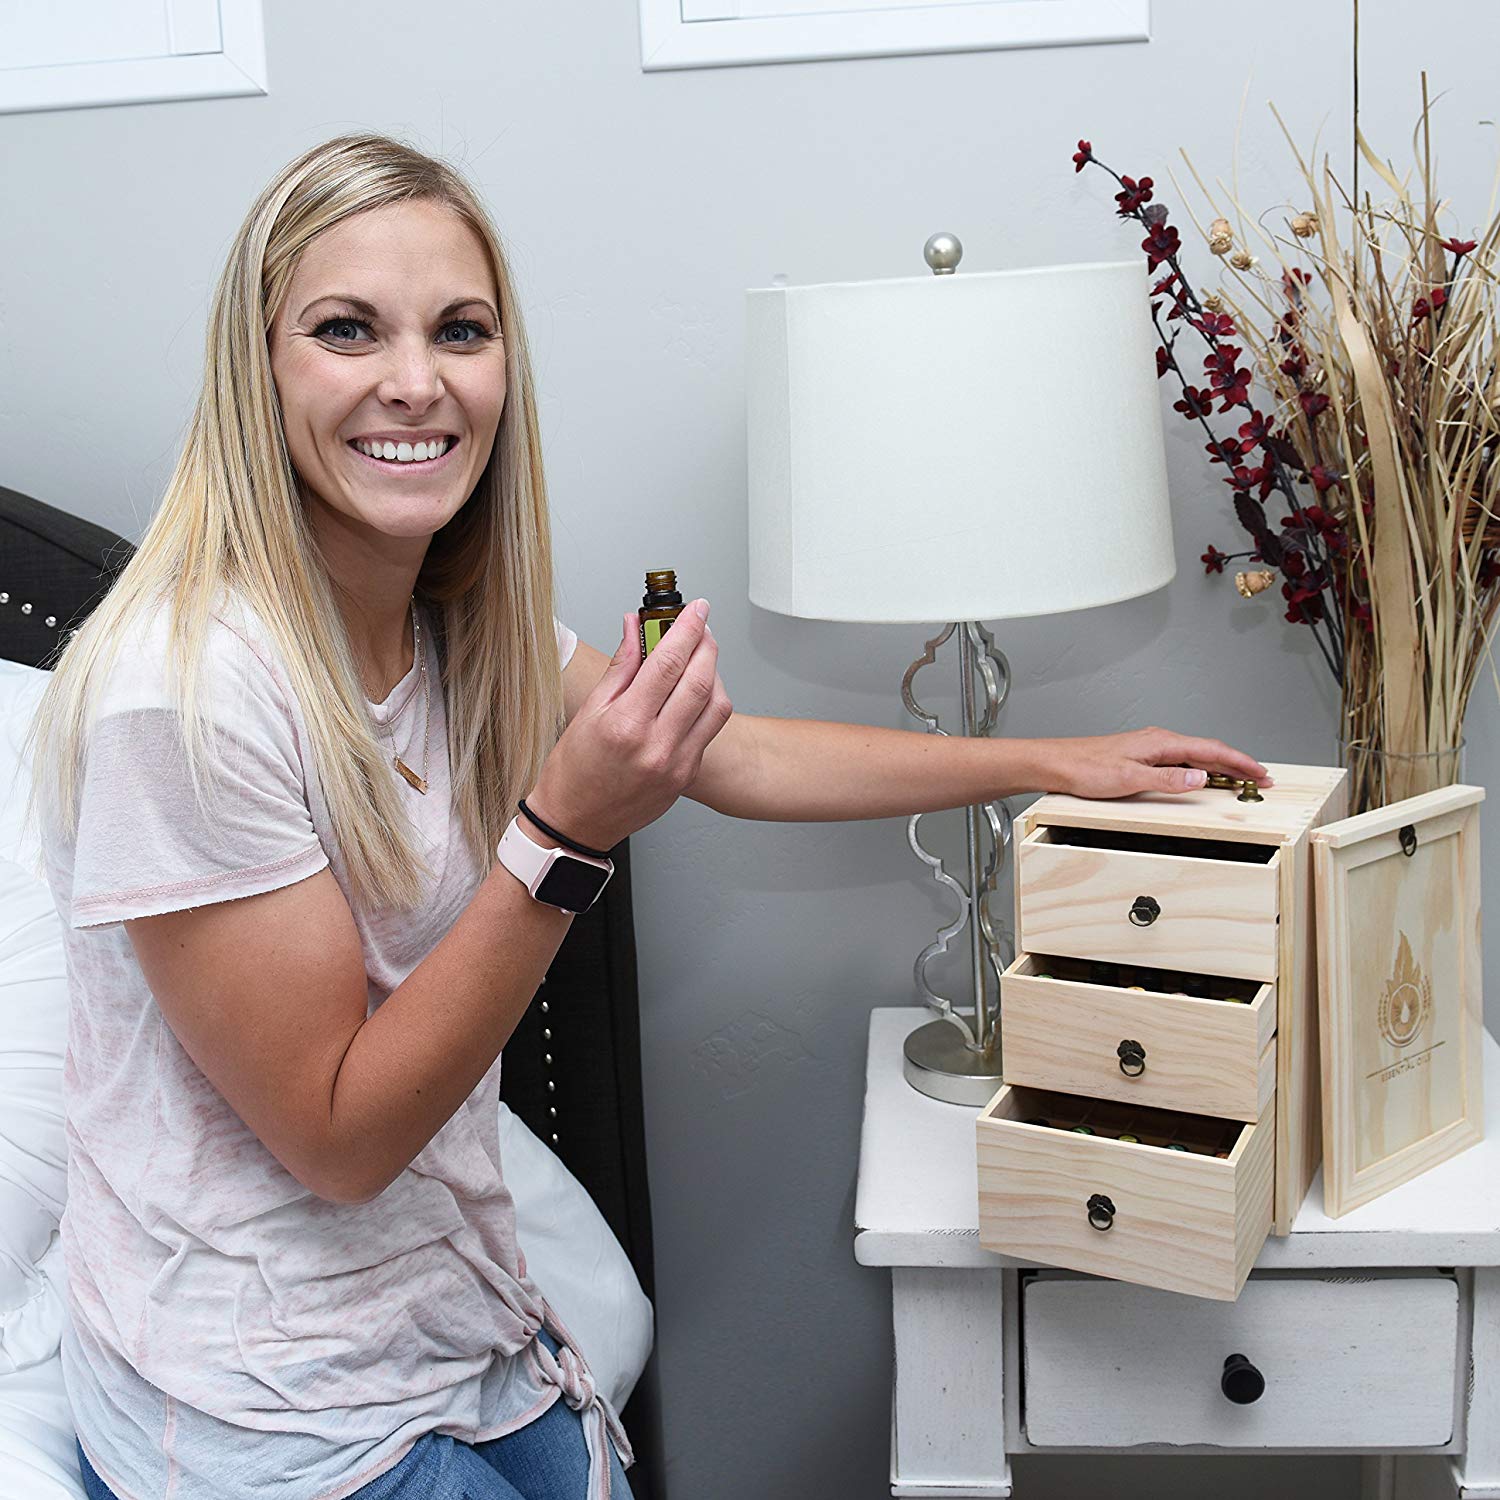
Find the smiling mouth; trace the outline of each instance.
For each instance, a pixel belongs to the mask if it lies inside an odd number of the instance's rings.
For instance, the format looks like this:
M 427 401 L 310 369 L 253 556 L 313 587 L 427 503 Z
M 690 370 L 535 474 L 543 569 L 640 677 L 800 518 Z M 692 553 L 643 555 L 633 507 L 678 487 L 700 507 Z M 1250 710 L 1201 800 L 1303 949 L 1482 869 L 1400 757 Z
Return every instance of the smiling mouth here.
M 406 469 L 419 470 L 442 461 L 450 455 L 460 442 L 457 437 L 447 436 L 433 441 L 430 445 L 426 442 L 415 444 L 390 442 L 361 444 L 359 440 L 351 440 L 346 444 L 362 458 L 390 469 Z

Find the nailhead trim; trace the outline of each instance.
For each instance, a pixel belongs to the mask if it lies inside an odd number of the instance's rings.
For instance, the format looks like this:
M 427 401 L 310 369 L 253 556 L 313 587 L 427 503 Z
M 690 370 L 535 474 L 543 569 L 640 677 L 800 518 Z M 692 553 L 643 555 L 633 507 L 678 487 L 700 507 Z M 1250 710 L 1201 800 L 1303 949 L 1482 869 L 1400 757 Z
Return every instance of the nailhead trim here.
M 32 602 L 27 601 L 20 604 L 20 613 L 28 616 L 32 614 L 34 606 Z M 53 629 L 57 628 L 57 616 L 49 615 L 45 617 L 45 627 Z M 10 602 L 11 594 L 7 591 L 0 591 L 0 606 L 6 605 Z M 71 637 L 76 631 L 65 632 L 65 639 Z

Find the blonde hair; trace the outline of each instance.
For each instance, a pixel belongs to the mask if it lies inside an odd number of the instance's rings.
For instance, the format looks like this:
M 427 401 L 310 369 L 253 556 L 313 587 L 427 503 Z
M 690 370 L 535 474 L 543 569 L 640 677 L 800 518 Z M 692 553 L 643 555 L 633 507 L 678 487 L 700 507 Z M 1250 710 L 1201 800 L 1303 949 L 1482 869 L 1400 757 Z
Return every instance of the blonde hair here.
M 446 205 L 471 227 L 488 251 L 498 291 L 507 391 L 493 451 L 469 500 L 431 540 L 415 589 L 436 622 L 455 808 L 480 869 L 490 868 L 491 852 L 566 723 L 553 625 L 553 567 L 548 509 L 529 351 L 500 236 L 475 192 L 452 167 L 386 135 L 352 134 L 325 141 L 291 162 L 261 192 L 236 235 L 211 303 L 202 388 L 175 472 L 136 550 L 103 599 L 61 649 L 27 737 L 36 741 L 28 820 L 44 779 L 63 828 L 76 838 L 79 780 L 91 704 L 129 630 L 164 606 L 170 607 L 170 681 L 194 788 L 200 789 L 206 739 L 198 691 L 199 659 L 215 601 L 226 586 L 249 601 L 273 640 L 302 709 L 331 821 L 353 893 L 362 904 L 413 908 L 422 898 L 421 873 L 432 874 L 410 837 L 403 795 L 365 705 L 363 683 L 289 456 L 270 364 L 269 335 L 302 254 L 321 233 L 359 213 L 412 200 Z

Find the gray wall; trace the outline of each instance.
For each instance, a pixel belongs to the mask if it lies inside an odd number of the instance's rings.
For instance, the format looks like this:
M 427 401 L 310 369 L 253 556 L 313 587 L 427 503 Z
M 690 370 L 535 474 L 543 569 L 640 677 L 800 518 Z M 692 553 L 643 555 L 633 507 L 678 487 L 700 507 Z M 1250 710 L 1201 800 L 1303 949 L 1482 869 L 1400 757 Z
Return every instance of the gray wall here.
M 446 1 L 419 7 L 369 0 L 354 14 L 344 7 L 267 5 L 269 97 L 0 116 L 6 211 L 0 215 L 0 421 L 5 483 L 137 537 L 169 473 L 198 383 L 207 299 L 235 226 L 267 176 L 312 142 L 355 127 L 399 132 L 467 168 L 497 214 L 523 291 L 541 388 L 563 618 L 607 654 L 647 566 L 675 565 L 687 590 L 711 599 L 722 674 L 739 711 L 913 728 L 898 691 L 923 630 L 795 621 L 751 607 L 746 596 L 743 292 L 783 271 L 792 283 L 921 274 L 921 244 L 939 228 L 962 236 L 966 271 L 1130 256 L 1140 235 L 1114 219 L 1108 180 L 1068 161 L 1080 134 L 1119 170 L 1155 176 L 1164 201 L 1182 203 L 1168 177 L 1181 144 L 1205 174 L 1228 176 L 1237 151 L 1243 197 L 1269 207 L 1302 197 L 1265 100 L 1274 97 L 1303 147 L 1318 129 L 1337 163 L 1349 160 L 1350 6 L 1283 0 L 1234 6 L 1156 0 L 1150 44 L 944 55 L 642 74 L 634 3 Z M 850 1246 L 868 1010 L 910 1001 L 914 955 L 951 916 L 906 845 L 902 819 L 836 824 L 732 823 L 685 800 L 634 840 L 649 1153 L 657 1231 L 659 1341 L 671 1493 L 680 1500 L 886 1495 L 891 1342 L 888 1275 L 855 1264 Z M 1333 763 L 1336 701 L 1319 657 L 1269 597 L 1247 604 L 1195 561 L 1210 541 L 1229 551 L 1244 546 L 1197 439 L 1167 413 L 1179 576 L 1155 596 L 1085 613 L 995 625 L 1016 677 L 1001 729 L 1010 736 L 1092 735 L 1155 722 L 1224 739 L 1266 760 Z M 1398 161 L 1407 151 L 1422 65 L 1449 95 L 1438 111 L 1443 190 L 1459 204 L 1454 229 L 1471 232 L 1488 204 L 1495 138 L 1494 9 L 1483 0 L 1428 0 L 1417 27 L 1398 0 L 1367 0 L 1361 104 L 1366 133 Z M 1128 1488 L 1131 1493 L 1353 1494 L 1354 1460 L 1060 1460 L 1018 1464 L 1021 1500 Z M 1493 689 L 1481 681 L 1469 727 L 1469 781 L 1490 780 L 1496 713 Z M 957 855 L 963 814 L 953 810 L 922 826 Z M 958 694 L 934 692 L 935 670 L 921 685 L 950 725 Z

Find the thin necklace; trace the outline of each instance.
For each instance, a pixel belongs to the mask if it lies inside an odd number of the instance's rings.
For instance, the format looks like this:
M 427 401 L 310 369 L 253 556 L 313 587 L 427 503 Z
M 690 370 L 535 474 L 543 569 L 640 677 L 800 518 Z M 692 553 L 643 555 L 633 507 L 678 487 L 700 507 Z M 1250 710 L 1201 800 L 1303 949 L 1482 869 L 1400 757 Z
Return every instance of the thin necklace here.
M 414 595 L 411 604 L 414 639 L 414 653 L 419 664 L 420 688 L 424 702 L 424 751 L 422 772 L 420 776 L 408 766 L 395 751 L 394 738 L 388 734 L 387 738 L 393 753 L 393 763 L 395 768 L 407 782 L 421 793 L 426 794 L 428 787 L 427 774 L 429 760 L 430 698 L 428 692 L 426 662 L 421 640 Z

